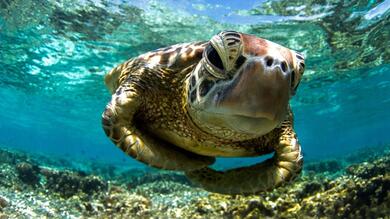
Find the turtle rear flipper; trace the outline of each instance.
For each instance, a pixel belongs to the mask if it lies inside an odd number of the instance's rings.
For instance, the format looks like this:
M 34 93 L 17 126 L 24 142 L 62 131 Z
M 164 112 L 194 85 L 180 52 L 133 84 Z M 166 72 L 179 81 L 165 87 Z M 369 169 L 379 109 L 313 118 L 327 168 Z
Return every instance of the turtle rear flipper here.
M 301 172 L 303 160 L 301 152 L 301 148 L 297 140 L 292 127 L 286 127 L 279 139 L 279 144 L 275 148 L 275 153 L 274 157 L 261 163 L 246 167 L 237 168 L 224 171 L 217 171 L 207 167 L 197 170 L 186 172 L 186 176 L 192 181 L 197 184 L 199 184 L 208 191 L 226 194 L 252 194 L 272 189 L 281 185 L 293 179 Z
M 141 95 L 142 91 L 133 83 L 129 80 L 131 82 L 125 82 L 121 85 L 119 87 L 113 95 L 102 116 L 102 122 L 103 128 L 107 136 L 121 149 L 129 155 L 138 160 L 151 166 L 158 168 L 170 170 L 185 170 L 185 171 L 197 169 L 210 165 L 215 162 L 215 158 L 195 154 L 178 148 L 162 141 L 158 141 L 146 133 L 142 132 L 135 127 L 133 116 L 137 111 L 142 100 Z

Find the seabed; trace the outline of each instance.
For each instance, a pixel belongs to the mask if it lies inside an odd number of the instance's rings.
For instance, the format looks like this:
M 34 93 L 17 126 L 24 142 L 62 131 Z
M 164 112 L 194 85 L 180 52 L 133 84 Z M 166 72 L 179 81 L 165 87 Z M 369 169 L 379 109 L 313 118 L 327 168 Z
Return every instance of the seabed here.
M 378 147 L 371 147 L 338 159 L 313 162 L 305 161 L 303 174 L 294 182 L 276 189 L 256 195 L 243 196 L 239 195 L 233 196 L 210 193 L 192 184 L 181 174 L 175 172 L 124 168 L 93 163 L 87 164 L 77 164 L 69 161 L 0 148 L 0 219 L 9 218 L 147 218 L 335 218 L 390 218 L 390 145 Z

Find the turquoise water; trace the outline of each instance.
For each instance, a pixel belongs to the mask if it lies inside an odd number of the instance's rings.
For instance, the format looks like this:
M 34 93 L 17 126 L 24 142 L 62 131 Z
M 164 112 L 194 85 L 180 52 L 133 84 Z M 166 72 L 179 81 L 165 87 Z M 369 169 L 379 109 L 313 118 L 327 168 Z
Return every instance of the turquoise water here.
M 265 38 L 301 52 L 306 55 L 306 72 L 297 94 L 292 101 L 292 107 L 295 114 L 295 126 L 303 148 L 305 159 L 309 160 L 339 157 L 362 148 L 381 145 L 390 143 L 389 125 L 390 121 L 390 1 L 334 1 L 330 0 L 290 1 L 230 1 L 214 0 L 208 1 L 198 0 L 191 3 L 183 0 L 151 1 L 116 0 L 112 1 L 78 1 L 2 0 L 0 4 L 0 146 L 67 159 L 123 165 L 144 166 L 124 155 L 105 135 L 101 127 L 101 114 L 110 97 L 103 83 L 103 77 L 111 68 L 133 56 L 176 43 L 206 40 L 223 29 L 232 29 Z M 220 165 L 240 165 L 250 161 L 245 158 L 219 160 Z

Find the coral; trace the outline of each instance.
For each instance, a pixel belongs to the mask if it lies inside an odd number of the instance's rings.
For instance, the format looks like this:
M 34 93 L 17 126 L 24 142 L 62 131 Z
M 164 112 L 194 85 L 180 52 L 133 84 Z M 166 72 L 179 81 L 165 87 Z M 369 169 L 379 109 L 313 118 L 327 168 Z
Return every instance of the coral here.
M 347 167 L 346 171 L 348 174 L 356 176 L 367 179 L 377 175 L 383 175 L 387 173 L 390 169 L 390 156 L 385 156 L 387 157 L 382 157 L 372 162 L 364 162 L 360 164 L 354 164 Z
M 12 166 L 8 164 L 0 164 L 0 187 L 4 187 L 9 188 L 13 187 L 17 182 L 21 182 L 20 181 L 15 170 L 14 166 Z
M 8 202 L 10 202 L 5 198 L 1 196 L 0 197 L 0 212 L 2 208 L 4 208 L 8 206 Z
M 384 156 L 373 161 L 369 164 L 365 162 L 348 167 L 346 171 L 350 175 L 345 175 L 334 178 L 329 178 L 322 174 L 314 174 L 305 175 L 292 184 L 281 187 L 268 192 L 257 195 L 243 196 L 230 196 L 215 194 L 211 194 L 206 198 L 199 199 L 192 203 L 185 215 L 190 218 L 226 217 L 229 218 L 262 218 L 266 217 L 289 218 L 310 218 L 314 217 L 325 218 L 376 218 L 380 217 L 385 218 L 385 216 L 390 214 L 390 174 L 385 172 L 389 169 L 389 156 Z
M 139 174 L 135 175 L 130 172 L 122 173 L 128 175 L 126 181 L 128 188 L 135 188 L 138 186 L 145 184 L 162 181 L 170 181 L 177 182 L 182 184 L 191 185 L 190 181 L 183 175 L 185 174 L 174 172 L 166 172 L 160 171 L 162 172 L 140 172 Z
M 38 184 L 40 179 L 39 176 L 40 169 L 37 165 L 30 163 L 25 162 L 21 162 L 16 165 L 16 169 L 19 179 L 25 183 L 31 185 L 36 185 Z
M 360 163 L 375 160 L 381 157 L 389 156 L 390 154 L 390 144 L 386 145 L 381 145 L 374 147 L 366 147 L 356 151 L 356 152 L 349 154 L 346 155 L 345 160 L 349 163 Z
M 319 191 L 322 190 L 323 185 L 320 183 L 316 181 L 312 181 L 314 182 L 309 182 L 305 184 L 304 183 L 303 189 L 302 189 L 300 194 L 302 194 L 301 197 L 307 196 L 309 195 L 313 195 L 314 193 Z
M 139 171 L 133 174 L 125 169 L 118 169 L 111 173 L 104 174 L 108 177 L 115 177 L 104 180 L 100 177 L 92 175 L 82 171 L 56 169 L 34 165 L 38 161 L 26 156 L 26 160 L 18 160 L 24 156 L 19 156 L 16 163 L 0 163 L 0 218 L 35 218 L 39 216 L 66 218 L 205 218 L 386 218 L 390 213 L 390 154 L 374 152 L 376 155 L 367 155 L 367 160 L 360 163 L 350 164 L 345 160 L 337 161 L 337 166 L 334 162 L 322 161 L 318 164 L 312 163 L 315 170 L 307 171 L 295 181 L 273 190 L 253 195 L 244 196 L 240 195 L 233 196 L 209 193 L 198 187 L 191 186 L 182 174 L 166 171 L 162 172 L 152 171 L 147 174 L 143 171 Z M 27 177 L 32 171 L 39 180 L 41 186 L 24 186 L 27 182 L 31 182 L 31 176 Z M 105 169 L 100 167 L 99 173 Z M 30 180 L 20 180 L 25 177 Z M 342 166 L 339 171 L 334 170 Z
M 143 184 L 135 188 L 134 191 L 138 194 L 148 197 L 152 196 L 156 194 L 171 194 L 177 192 L 187 191 L 192 188 L 188 186 L 174 181 L 164 180 L 160 181 L 157 181 Z
M 183 217 L 182 213 L 186 211 L 185 208 L 194 200 L 207 195 L 207 193 L 202 189 L 194 187 L 184 184 L 173 181 L 167 180 L 160 180 L 162 181 L 157 181 L 143 184 L 135 188 L 130 190 L 130 192 L 134 192 L 136 194 L 147 198 L 153 203 L 154 209 L 154 215 L 159 216 L 165 218 L 179 218 Z
M 301 205 L 302 207 L 300 213 L 301 214 L 313 217 L 318 217 L 361 218 L 368 218 L 383 217 L 389 213 L 390 201 L 390 175 L 382 176 L 375 177 L 367 181 L 356 178 L 342 178 L 342 183 L 339 183 L 331 189 L 315 195 L 303 200 Z M 382 206 L 383 207 L 378 209 L 378 206 Z
M 46 182 L 45 187 L 60 194 L 64 197 L 68 198 L 80 192 L 90 195 L 107 190 L 107 182 L 103 181 L 100 177 L 94 176 L 85 176 L 82 174 L 76 172 L 64 171 L 61 172 L 47 169 L 43 169 L 42 173 L 46 178 Z
M 363 179 L 342 177 L 328 189 L 325 189 L 326 186 L 318 182 L 314 184 L 301 181 L 298 185 L 293 186 L 286 189 L 276 189 L 269 194 L 246 196 L 239 196 L 235 197 L 213 194 L 206 198 L 200 199 L 193 203 L 189 209 L 193 209 L 187 213 L 187 217 L 203 218 L 223 216 L 229 218 L 262 218 L 266 217 L 289 218 L 325 217 L 338 218 L 368 218 L 383 217 L 389 214 L 390 204 L 390 177 L 387 175 L 375 177 L 367 181 Z M 308 188 L 311 193 L 306 195 L 306 197 L 300 197 L 299 192 L 300 188 Z
M 126 193 L 122 188 L 118 187 L 111 187 L 108 194 L 103 201 L 104 210 L 104 214 L 109 215 L 114 215 L 121 218 L 144 217 L 148 216 L 151 205 L 151 202 L 146 198 L 142 196 Z
M 319 173 L 328 172 L 333 173 L 338 171 L 342 169 L 343 167 L 343 165 L 339 162 L 341 161 L 333 160 L 325 160 L 327 161 L 322 161 L 313 163 L 309 163 L 303 168 L 307 171 L 314 171 L 315 173 Z
M 14 152 L 4 149 L 0 149 L 0 163 L 4 163 L 15 164 L 19 162 L 27 160 L 27 156 L 24 154 Z

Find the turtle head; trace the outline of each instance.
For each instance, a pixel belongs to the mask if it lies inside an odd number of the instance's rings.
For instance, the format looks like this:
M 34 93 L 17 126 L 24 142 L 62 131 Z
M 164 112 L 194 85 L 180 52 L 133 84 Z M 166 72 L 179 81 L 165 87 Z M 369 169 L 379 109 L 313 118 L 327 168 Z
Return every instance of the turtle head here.
M 289 99 L 295 94 L 304 70 L 304 59 L 301 54 L 277 44 L 255 36 L 232 31 L 224 31 L 212 37 L 205 49 L 201 60 L 197 65 L 187 81 L 187 107 L 192 120 L 204 131 L 224 137 L 229 134 L 215 130 L 227 130 L 231 132 L 245 134 L 249 136 L 258 136 L 268 133 L 279 125 L 286 117 Z

